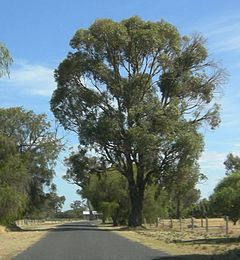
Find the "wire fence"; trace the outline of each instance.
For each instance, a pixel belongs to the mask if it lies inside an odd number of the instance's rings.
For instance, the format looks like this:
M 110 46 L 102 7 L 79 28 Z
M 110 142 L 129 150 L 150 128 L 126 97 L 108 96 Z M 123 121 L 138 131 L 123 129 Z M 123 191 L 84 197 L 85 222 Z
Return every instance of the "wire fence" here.
M 207 218 L 209 217 L 199 219 L 195 218 L 191 218 L 169 219 L 165 219 L 157 218 L 155 221 L 151 220 L 144 219 L 144 226 L 149 229 L 159 229 L 168 230 L 181 231 L 179 232 L 185 231 L 189 231 L 203 233 L 212 233 L 229 235 L 230 234 L 240 234 L 240 221 L 235 224 L 231 221 L 230 221 L 228 215 L 223 218 Z M 17 226 L 35 225 L 42 224 L 48 224 L 77 221 L 77 219 L 22 219 L 15 222 Z
M 21 219 L 16 221 L 15 220 L 15 224 L 20 227 L 22 226 L 29 225 L 48 224 L 52 224 L 66 222 L 71 222 L 76 221 L 76 219 L 72 220 L 74 219 Z
M 176 219 L 164 219 L 158 218 L 154 221 L 149 221 L 151 220 L 144 219 L 144 223 L 145 227 L 150 228 L 155 228 L 168 230 L 185 231 L 189 231 L 205 233 L 212 233 L 229 235 L 230 234 L 240 233 L 240 225 L 238 221 L 235 225 L 232 221 L 230 221 L 228 216 L 227 216 L 223 218 L 204 218 L 198 219 L 194 218 Z

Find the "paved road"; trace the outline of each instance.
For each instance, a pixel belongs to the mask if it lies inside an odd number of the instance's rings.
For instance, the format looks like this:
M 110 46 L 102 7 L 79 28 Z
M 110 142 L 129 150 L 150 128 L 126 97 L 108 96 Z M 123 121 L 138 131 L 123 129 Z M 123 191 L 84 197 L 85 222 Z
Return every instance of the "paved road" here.
M 130 241 L 109 231 L 103 231 L 98 229 L 88 222 L 81 222 L 77 223 L 71 223 L 60 226 L 55 230 L 51 231 L 47 236 L 35 244 L 27 250 L 13 259 L 18 260 L 75 260 L 79 259 L 84 260 L 152 260 L 165 259 L 166 254 L 158 251 L 150 249 L 138 243 Z

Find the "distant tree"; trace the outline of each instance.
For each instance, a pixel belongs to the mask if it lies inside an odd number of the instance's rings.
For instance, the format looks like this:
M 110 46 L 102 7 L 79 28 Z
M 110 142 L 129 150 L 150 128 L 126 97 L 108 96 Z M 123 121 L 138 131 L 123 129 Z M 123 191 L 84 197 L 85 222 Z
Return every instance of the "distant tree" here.
M 168 192 L 170 201 L 169 213 L 172 218 L 179 218 L 183 217 L 187 214 L 190 207 L 199 200 L 200 196 L 200 190 L 196 189 L 196 184 L 201 180 L 206 177 L 200 173 L 198 164 L 191 162 L 191 161 L 186 164 L 183 160 L 180 160 L 176 168 L 176 172 L 171 173 L 169 178 L 168 176 L 165 186 Z
M 57 189 L 55 184 L 51 184 L 51 186 L 49 192 L 44 193 L 44 197 L 42 202 L 41 205 L 39 205 L 38 209 L 37 207 L 31 215 L 31 217 L 38 218 L 57 218 L 59 215 L 63 206 L 65 201 L 65 197 L 63 196 L 58 196 L 57 193 Z
M 162 190 L 159 192 L 156 185 L 151 185 L 146 188 L 143 205 L 143 216 L 149 223 L 149 221 L 153 223 L 158 217 L 163 218 L 167 218 L 169 217 L 169 213 L 170 203 L 169 195 L 166 190 Z
M 229 219 L 233 221 L 235 226 L 236 222 L 240 219 L 240 206 L 239 208 L 240 202 L 240 171 L 232 173 L 229 175 L 222 180 L 216 187 L 213 194 L 209 197 L 211 211 L 212 211 L 215 216 L 229 216 Z
M 226 170 L 226 174 L 228 175 L 233 172 L 240 171 L 240 157 L 236 156 L 235 156 L 231 153 L 229 154 L 228 154 L 227 158 L 224 163 Z
M 71 41 L 71 45 L 76 51 L 68 55 L 55 72 L 55 77 L 59 87 L 54 91 L 51 101 L 51 108 L 55 116 L 65 128 L 78 134 L 81 146 L 88 150 L 95 150 L 106 165 L 113 167 L 127 179 L 131 204 L 128 226 L 138 226 L 142 224 L 142 216 L 144 193 L 147 186 L 166 173 L 167 165 L 175 165 L 183 155 L 194 154 L 196 161 L 199 157 L 202 147 L 202 137 L 198 130 L 204 123 L 209 125 L 213 128 L 219 124 L 218 105 L 211 105 L 215 91 L 224 79 L 224 73 L 208 57 L 203 38 L 197 35 L 191 37 L 181 36 L 174 26 L 162 20 L 158 22 L 144 21 L 137 17 L 133 17 L 119 22 L 115 22 L 109 19 L 100 19 L 93 23 L 89 29 L 79 29 Z M 136 175 L 133 168 L 136 167 Z
M 57 217 L 63 219 L 72 219 L 77 218 L 79 217 L 75 214 L 74 210 L 70 209 L 71 210 L 68 210 L 61 212 L 58 213 Z
M 8 76 L 9 72 L 9 66 L 11 65 L 12 61 L 12 59 L 8 50 L 4 45 L 3 43 L 0 43 L 0 77 L 1 77 L 7 74 Z
M 122 176 L 115 170 L 110 169 L 100 174 L 92 174 L 89 181 L 87 185 L 82 187 L 80 193 L 82 197 L 88 199 L 91 203 L 95 210 L 100 211 L 103 215 L 103 220 L 104 222 L 107 218 L 111 218 L 114 226 L 126 223 L 129 211 L 129 199 L 126 179 Z
M 193 205 L 192 206 L 188 211 L 188 215 L 197 218 L 201 218 L 210 217 L 212 216 L 212 212 L 211 212 L 209 203 L 208 199 L 205 198 L 200 200 Z
M 78 200 L 74 201 L 74 202 L 70 204 L 70 206 L 74 212 L 75 216 L 75 217 L 80 218 L 84 217 L 83 216 L 83 212 L 85 208 L 84 204 L 83 206 L 82 203 L 82 202 Z

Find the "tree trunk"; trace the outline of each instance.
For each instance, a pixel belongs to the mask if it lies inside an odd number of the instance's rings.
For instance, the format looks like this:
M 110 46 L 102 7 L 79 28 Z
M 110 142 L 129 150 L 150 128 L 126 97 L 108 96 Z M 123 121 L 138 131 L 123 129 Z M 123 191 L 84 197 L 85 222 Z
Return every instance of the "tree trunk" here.
M 119 221 L 118 214 L 119 216 L 118 212 L 119 214 L 119 209 L 116 209 L 115 211 L 111 216 L 113 222 L 113 226 L 118 226 L 119 224 L 119 222 L 118 219 Z
M 181 214 L 180 205 L 181 201 L 180 203 L 180 199 L 178 196 L 176 206 L 176 218 L 179 219 L 181 218 Z
M 113 225 L 114 227 L 118 226 L 118 224 L 117 217 L 113 216 L 112 217 Z
M 106 222 L 106 218 L 104 214 L 103 213 L 102 219 L 102 223 L 105 224 Z
M 129 184 L 130 200 L 131 204 L 130 213 L 128 221 L 128 226 L 130 227 L 134 227 L 141 226 L 142 224 L 142 216 L 143 204 L 144 192 L 144 188 L 140 188 L 135 184 Z

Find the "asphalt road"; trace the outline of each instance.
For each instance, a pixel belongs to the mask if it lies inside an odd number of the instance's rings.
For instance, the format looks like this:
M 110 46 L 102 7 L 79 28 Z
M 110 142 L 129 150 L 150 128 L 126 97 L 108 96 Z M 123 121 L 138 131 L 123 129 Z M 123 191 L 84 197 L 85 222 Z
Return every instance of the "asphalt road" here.
M 60 226 L 54 230 L 50 231 L 48 235 L 28 249 L 13 259 L 18 260 L 75 260 L 79 259 L 84 260 L 152 260 L 165 259 L 167 255 L 165 253 L 155 250 L 153 250 L 138 243 L 131 241 L 109 231 L 97 229 L 96 226 L 91 225 L 89 222 L 80 222 L 78 223 L 71 223 Z

